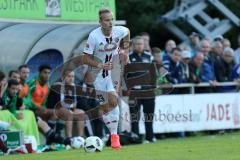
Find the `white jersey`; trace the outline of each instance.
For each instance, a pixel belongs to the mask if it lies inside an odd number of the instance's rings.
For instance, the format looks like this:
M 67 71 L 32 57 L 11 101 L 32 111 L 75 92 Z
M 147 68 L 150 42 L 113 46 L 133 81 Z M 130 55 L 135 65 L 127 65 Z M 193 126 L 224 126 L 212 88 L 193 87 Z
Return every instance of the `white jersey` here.
M 129 32 L 128 28 L 121 26 L 113 26 L 111 36 L 109 37 L 104 36 L 100 27 L 92 31 L 89 36 L 85 47 L 84 49 L 84 53 L 94 55 L 95 59 L 96 60 L 103 63 L 110 62 L 112 62 L 113 56 L 117 56 L 118 55 L 120 42 Z M 104 78 L 110 76 L 111 72 L 110 71 L 102 70 L 97 74 L 97 79 L 102 78 Z

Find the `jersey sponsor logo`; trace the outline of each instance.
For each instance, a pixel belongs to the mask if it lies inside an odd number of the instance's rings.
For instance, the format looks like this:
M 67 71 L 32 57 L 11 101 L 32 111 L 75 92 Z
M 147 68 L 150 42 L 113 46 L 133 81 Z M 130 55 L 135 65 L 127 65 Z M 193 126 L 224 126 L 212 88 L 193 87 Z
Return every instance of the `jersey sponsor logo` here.
M 114 51 L 117 47 L 117 43 L 113 43 L 115 42 L 112 43 L 103 45 L 101 42 L 99 45 L 99 50 L 97 51 L 102 52 L 109 52 Z

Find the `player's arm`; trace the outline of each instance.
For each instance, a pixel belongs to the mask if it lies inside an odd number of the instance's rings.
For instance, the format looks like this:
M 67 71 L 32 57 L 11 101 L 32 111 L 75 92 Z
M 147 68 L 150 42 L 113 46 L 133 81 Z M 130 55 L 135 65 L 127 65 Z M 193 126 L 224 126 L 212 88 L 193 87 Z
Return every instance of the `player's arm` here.
M 130 45 L 130 33 L 129 29 L 127 29 L 127 33 L 126 36 L 124 36 L 120 44 L 120 60 L 122 64 L 126 65 L 128 63 L 129 57 L 128 57 Z
M 103 64 L 99 62 L 98 62 L 95 60 L 94 60 L 92 55 L 85 53 L 81 56 L 81 61 L 82 63 L 92 67 L 95 67 L 103 69 Z

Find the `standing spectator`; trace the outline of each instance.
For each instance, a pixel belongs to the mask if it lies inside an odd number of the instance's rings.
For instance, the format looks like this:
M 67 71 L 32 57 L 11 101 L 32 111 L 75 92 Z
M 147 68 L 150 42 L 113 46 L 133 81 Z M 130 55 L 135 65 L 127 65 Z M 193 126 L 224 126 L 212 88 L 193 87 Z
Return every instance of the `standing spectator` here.
M 144 51 L 150 53 L 151 53 L 150 40 L 150 36 L 147 32 L 143 32 L 139 35 L 143 38 L 144 42 Z
M 202 39 L 200 46 L 200 50 L 204 55 L 204 62 L 202 66 L 202 70 L 201 81 L 204 82 L 209 82 L 210 84 L 210 85 L 214 86 L 216 83 L 216 81 L 214 69 L 214 65 L 211 59 L 209 54 L 210 50 L 210 45 L 209 41 L 208 41 L 204 39 L 203 41 Z
M 216 78 L 218 82 L 226 82 L 231 81 L 231 76 L 232 70 L 234 66 L 233 57 L 234 51 L 230 48 L 225 48 L 223 52 L 223 54 L 221 58 L 217 61 L 216 62 L 214 66 L 215 68 Z
M 155 105 L 155 97 L 146 99 L 140 99 L 136 97 L 135 98 L 131 91 L 129 97 L 129 102 L 131 118 L 131 127 L 133 132 L 137 134 L 139 134 L 139 126 L 140 112 L 140 108 L 142 104 L 143 106 L 143 113 L 149 118 L 145 119 L 146 139 L 145 143 L 154 142 L 153 125 L 153 116 Z M 140 62 L 147 63 L 152 63 L 152 59 L 151 55 L 150 55 L 144 51 L 144 41 L 142 37 L 138 36 L 134 38 L 133 43 L 134 50 L 133 51 L 129 56 L 130 63 L 136 63 Z M 139 90 L 150 89 L 146 86 L 141 86 L 137 88 L 134 88 L 134 90 Z M 138 74 L 140 73 L 135 73 Z
M 189 64 L 191 59 L 191 55 L 192 56 L 190 51 L 186 50 L 185 50 L 181 52 L 181 61 L 180 66 L 182 71 L 180 72 L 182 73 L 181 78 L 181 83 L 185 83 L 189 82 L 189 75 L 190 77 L 189 68 Z
M 228 82 L 232 80 L 232 73 L 234 65 L 233 57 L 234 53 L 233 49 L 229 48 L 225 48 L 223 52 L 223 54 L 220 60 L 215 63 L 215 70 L 216 78 L 218 82 Z M 218 87 L 218 90 L 221 92 L 225 92 L 230 91 L 234 89 L 234 87 L 230 86 L 224 86 L 222 87 Z
M 224 38 L 222 42 L 223 46 L 223 49 L 227 48 L 231 48 L 231 43 L 229 39 L 225 38 Z
M 157 68 L 160 69 L 160 68 L 162 65 L 162 64 L 161 49 L 157 47 L 153 47 L 152 50 L 153 60 L 156 64 Z
M 189 50 L 191 54 L 191 58 L 192 57 L 195 55 L 199 48 L 199 44 L 200 38 L 198 33 L 194 32 L 193 31 L 189 37 L 190 42 L 188 46 Z
M 170 59 L 163 62 L 164 68 L 169 72 L 167 76 L 167 80 L 172 83 L 175 84 L 181 83 L 181 74 L 182 76 L 180 64 L 181 56 L 181 52 L 180 48 L 173 48 L 172 51 L 169 56 L 170 56 Z
M 221 42 L 219 41 L 214 41 L 212 44 L 212 49 L 209 55 L 209 57 L 211 61 L 213 64 L 217 61 L 219 60 L 222 55 L 223 50 L 223 46 Z
M 200 52 L 197 52 L 189 64 L 189 82 L 194 83 L 200 83 L 201 81 L 201 70 L 204 59 L 204 55 Z
M 240 64 L 240 34 L 238 37 L 238 48 L 235 50 L 234 55 L 234 60 L 236 64 Z
M 174 40 L 168 40 L 165 45 L 165 49 L 162 53 L 162 58 L 163 64 L 165 60 L 169 60 L 171 58 L 169 56 L 172 51 L 173 48 L 176 48 L 176 44 Z

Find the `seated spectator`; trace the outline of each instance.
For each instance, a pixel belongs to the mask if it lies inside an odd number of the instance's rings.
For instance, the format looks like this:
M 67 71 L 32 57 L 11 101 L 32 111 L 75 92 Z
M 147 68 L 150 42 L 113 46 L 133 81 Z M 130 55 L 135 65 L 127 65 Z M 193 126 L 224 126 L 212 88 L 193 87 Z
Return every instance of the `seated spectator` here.
M 169 56 L 170 58 L 170 59 L 163 62 L 164 68 L 167 69 L 168 72 L 167 79 L 170 83 L 176 84 L 181 83 L 181 74 L 182 76 L 180 64 L 181 56 L 181 52 L 180 48 L 173 48 L 172 51 Z
M 26 65 L 22 65 L 20 66 L 19 66 L 18 70 L 20 77 L 20 81 L 19 90 L 20 88 L 19 96 L 24 99 L 25 98 L 27 97 L 29 91 L 29 87 L 27 83 L 26 82 L 29 76 L 30 70 L 28 66 Z
M 35 119 L 35 117 L 32 111 L 24 110 L 18 110 L 22 108 L 22 100 L 19 96 L 18 98 L 19 88 L 19 84 L 16 80 L 10 79 L 8 82 L 8 86 L 6 91 L 5 91 L 3 96 L 2 98 L 3 106 L 3 110 L 9 110 L 7 111 L 1 111 L 0 114 L 0 120 L 12 123 L 13 121 L 14 123 L 13 128 L 18 129 L 23 131 L 25 135 L 29 135 L 34 136 L 38 144 L 39 144 L 39 134 L 37 126 Z
M 165 50 L 163 50 L 161 54 L 162 56 L 162 60 L 164 64 L 164 61 L 168 60 L 171 58 L 169 56 L 172 51 L 173 48 L 176 48 L 176 44 L 174 40 L 168 40 L 165 45 Z
M 11 70 L 10 72 L 9 70 L 8 79 L 13 79 L 17 81 L 18 82 L 20 82 L 20 75 L 18 71 L 16 70 Z
M 201 81 L 201 70 L 204 59 L 204 55 L 200 52 L 197 52 L 190 62 L 189 65 L 189 82 L 194 83 L 200 83 Z
M 46 106 L 47 97 L 49 93 L 48 81 L 51 70 L 51 67 L 47 65 L 43 65 L 39 66 L 39 76 L 33 79 L 28 83 L 29 87 L 29 92 L 27 97 L 27 101 L 25 101 L 25 103 L 26 107 L 33 111 L 38 118 L 38 116 L 40 117 L 47 122 L 50 119 L 54 118 L 53 113 L 55 112 L 51 109 L 47 109 Z
M 90 113 L 87 111 L 93 110 L 93 109 L 98 107 L 99 105 L 99 101 L 95 99 L 96 95 L 96 91 L 93 84 L 94 80 L 94 77 L 92 73 L 90 72 L 86 72 L 84 79 L 83 88 L 83 93 L 80 101 L 78 107 L 79 109 L 83 109 L 86 113 Z M 87 115 L 93 120 L 91 120 L 91 124 L 93 129 L 93 133 L 94 135 L 102 138 L 104 136 L 103 133 L 104 128 L 105 124 L 103 122 L 99 112 L 99 117 L 98 115 L 93 117 L 92 115 Z
M 55 109 L 56 111 L 57 118 L 58 118 L 65 121 L 66 126 L 65 127 L 65 134 L 67 138 L 71 138 L 73 135 L 73 122 L 76 122 L 77 126 L 77 136 L 83 136 L 84 134 L 84 111 L 76 108 L 79 102 L 79 95 L 78 94 L 79 86 L 78 89 L 74 82 L 74 72 L 70 70 L 65 70 L 63 74 L 62 81 L 63 82 L 58 82 L 52 86 L 50 91 L 46 105 L 48 109 Z M 64 116 L 62 115 L 58 115 L 58 113 L 64 114 Z
M 235 64 L 240 64 L 240 34 L 238 37 L 238 48 L 235 50 L 234 55 L 234 60 Z

